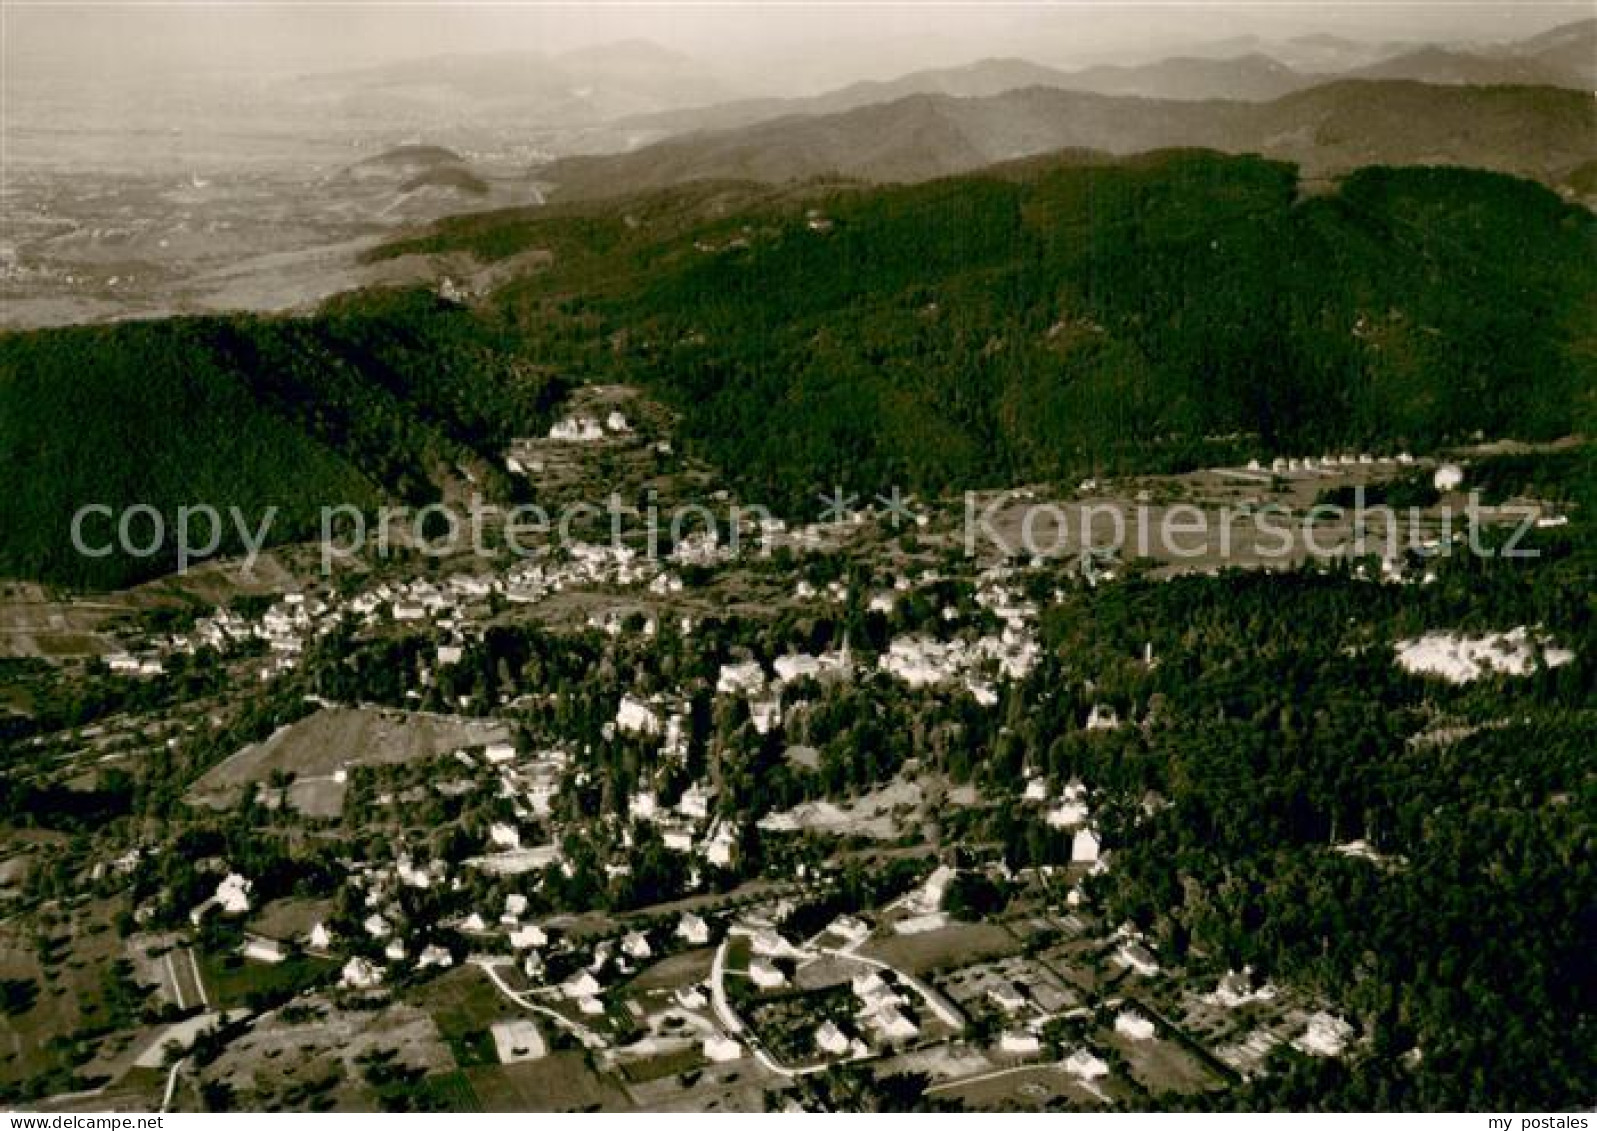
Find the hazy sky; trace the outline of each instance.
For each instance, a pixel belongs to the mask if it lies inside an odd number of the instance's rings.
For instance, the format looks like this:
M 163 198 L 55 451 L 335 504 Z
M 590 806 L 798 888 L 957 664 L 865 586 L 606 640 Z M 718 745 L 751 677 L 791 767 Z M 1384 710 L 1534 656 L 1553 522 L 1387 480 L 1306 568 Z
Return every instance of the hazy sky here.
M 4 65 L 16 78 L 34 74 L 153 77 L 211 71 L 291 72 L 328 70 L 414 56 L 514 49 L 553 52 L 626 38 L 644 38 L 691 55 L 739 85 L 809 87 L 1006 53 L 1062 65 L 1114 57 L 1153 57 L 1191 43 L 1250 33 L 1273 37 L 1324 31 L 1360 39 L 1490 40 L 1514 38 L 1593 14 L 1591 0 L 1549 4 L 1411 3 L 1171 0 L 1133 5 L 1064 0 L 1054 3 L 889 3 L 848 0 L 800 4 L 769 0 L 710 3 L 549 3 L 508 0 L 213 0 L 117 0 L 91 5 L 3 0 Z

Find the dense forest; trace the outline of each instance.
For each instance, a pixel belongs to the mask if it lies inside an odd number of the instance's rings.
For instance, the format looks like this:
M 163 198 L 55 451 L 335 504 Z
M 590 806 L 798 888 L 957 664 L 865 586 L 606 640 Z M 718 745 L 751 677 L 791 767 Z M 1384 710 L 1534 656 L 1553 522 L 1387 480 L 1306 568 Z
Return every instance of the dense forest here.
M 70 550 L 67 521 L 83 502 L 281 506 L 275 536 L 302 537 L 321 503 L 431 498 L 440 469 L 493 451 L 541 418 L 566 381 L 605 376 L 642 382 L 680 410 L 687 441 L 772 505 L 813 506 L 815 483 L 929 489 L 1112 470 L 1174 468 L 1222 457 L 1347 445 L 1422 448 L 1479 434 L 1548 437 L 1582 426 L 1593 412 L 1597 221 L 1543 188 L 1502 176 L 1457 170 L 1362 170 L 1326 194 L 1307 195 L 1290 165 L 1182 151 L 1104 165 L 1032 162 L 994 174 L 894 189 L 699 186 L 618 204 L 465 218 L 386 252 L 467 250 L 485 261 L 545 248 L 555 262 L 500 289 L 482 314 L 415 292 L 363 293 L 336 300 L 312 319 L 198 318 L 0 336 L 1 449 L 13 490 L 0 505 L 0 570 L 79 584 L 112 585 L 160 570 L 148 560 L 84 560 Z
M 464 251 L 490 263 L 537 248 L 549 254 L 470 309 L 415 291 L 354 293 L 306 319 L 219 316 L 0 336 L 0 458 L 14 490 L 0 504 L 0 571 L 105 586 L 160 571 L 152 560 L 84 560 L 70 550 L 67 522 L 83 502 L 281 506 L 275 537 L 301 537 L 320 503 L 433 498 L 440 473 L 466 460 L 504 491 L 494 458 L 507 439 L 538 424 L 568 383 L 603 378 L 641 383 L 678 411 L 683 440 L 751 495 L 793 513 L 815 508 L 818 485 L 929 490 L 1134 470 L 1173 470 L 1218 460 L 1351 448 L 1424 450 L 1481 436 L 1543 438 L 1591 428 L 1597 377 L 1597 219 L 1542 187 L 1496 174 L 1446 169 L 1364 169 L 1334 186 L 1303 184 L 1290 165 L 1183 150 L 1104 164 L 1043 160 L 915 187 L 699 185 L 615 203 L 467 216 L 381 253 Z
M 497 312 L 556 364 L 647 383 L 682 411 L 685 432 L 713 461 L 775 503 L 811 504 L 818 482 L 872 490 L 896 483 L 921 489 L 1125 469 L 1162 470 L 1227 456 L 1359 447 L 1424 449 L 1481 434 L 1547 438 L 1590 423 L 1597 378 L 1592 327 L 1597 324 L 1597 221 L 1544 188 L 1499 175 L 1463 170 L 1369 168 L 1330 188 L 1301 184 L 1290 165 L 1176 151 L 1102 165 L 1049 159 L 916 187 L 756 190 L 712 183 L 623 203 L 608 213 L 561 210 L 463 218 L 388 252 L 466 250 L 486 260 L 546 247 L 555 264 L 498 292 Z
M 272 542 L 315 535 L 320 507 L 347 503 L 367 507 L 386 497 L 416 504 L 437 498 L 441 478 L 465 464 L 490 494 L 509 490 L 497 456 L 508 439 L 542 423 L 561 392 L 559 384 L 467 312 L 421 291 L 365 293 L 333 301 L 313 318 L 269 318 L 240 315 L 139 322 L 0 335 L 0 462 L 9 490 L 0 496 L 0 573 L 108 588 L 172 570 L 172 528 L 178 506 L 239 507 L 254 531 L 271 505 L 280 508 L 270 530 Z M 83 557 L 72 549 L 69 524 L 76 509 L 90 503 L 110 505 L 118 514 L 135 503 L 155 506 L 165 517 L 168 543 L 149 556 Z M 230 523 L 221 553 L 241 548 Z M 153 535 L 142 523 L 133 538 L 142 547 Z

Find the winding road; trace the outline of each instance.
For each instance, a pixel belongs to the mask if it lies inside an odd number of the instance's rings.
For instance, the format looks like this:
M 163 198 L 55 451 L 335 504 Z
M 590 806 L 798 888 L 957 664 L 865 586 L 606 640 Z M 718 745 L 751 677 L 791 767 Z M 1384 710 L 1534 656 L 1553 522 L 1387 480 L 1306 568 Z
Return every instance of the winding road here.
M 520 1007 L 546 1018 L 576 1037 L 587 1048 L 598 1050 L 607 1048 L 608 1044 L 602 1036 L 553 1009 L 533 1001 L 525 994 L 511 988 L 500 975 L 495 962 L 471 958 L 470 963 L 482 969 L 500 992 Z

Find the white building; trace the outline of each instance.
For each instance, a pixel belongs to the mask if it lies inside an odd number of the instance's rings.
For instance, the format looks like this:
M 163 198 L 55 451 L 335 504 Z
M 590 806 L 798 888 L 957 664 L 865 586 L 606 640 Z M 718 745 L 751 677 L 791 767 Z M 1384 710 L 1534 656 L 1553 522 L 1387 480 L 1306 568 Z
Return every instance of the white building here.
M 418 958 L 417 963 L 418 968 L 425 969 L 432 967 L 437 967 L 441 969 L 450 968 L 453 964 L 453 957 L 447 949 L 438 945 L 428 945 L 423 949 Z
M 770 990 L 780 988 L 788 982 L 786 976 L 774 963 L 762 958 L 755 958 L 748 965 L 748 975 L 751 981 L 762 990 Z
M 277 940 L 255 935 L 246 935 L 242 951 L 244 957 L 268 964 L 276 964 L 285 960 L 288 954 L 282 943 Z
M 870 1022 L 884 1041 L 901 1041 L 911 1039 L 918 1035 L 920 1028 L 895 1005 L 887 1005 L 870 1016 Z
M 1341 1055 L 1353 1034 L 1353 1027 L 1347 1021 L 1321 1010 L 1310 1017 L 1305 1032 L 1293 1041 L 1293 1046 L 1310 1055 L 1325 1057 L 1335 1057 Z
M 1117 1016 L 1114 1023 L 1115 1031 L 1131 1040 L 1140 1041 L 1151 1039 L 1155 1033 L 1155 1026 L 1151 1020 L 1131 1010 L 1123 1010 Z
M 710 805 L 715 795 L 713 788 L 700 783 L 693 783 L 679 798 L 676 808 L 683 816 L 696 820 L 708 819 Z
M 1000 1051 L 1014 1055 L 1035 1055 L 1041 1051 L 1041 1041 L 1036 1035 L 1023 1031 L 1007 1031 L 1000 1038 Z
M 212 897 L 194 908 L 190 913 L 191 922 L 197 926 L 211 907 L 217 907 L 223 914 L 240 915 L 249 912 L 252 882 L 238 873 L 229 873 L 218 885 Z
M 512 930 L 508 937 L 511 946 L 517 950 L 538 949 L 547 944 L 547 935 L 542 929 L 536 926 L 530 925 Z
M 676 928 L 676 935 L 692 946 L 702 946 L 708 944 L 710 937 L 710 931 L 707 923 L 703 918 L 691 912 L 687 912 L 682 915 Z
M 1096 864 L 1100 858 L 1101 844 L 1098 834 L 1093 829 L 1082 829 L 1075 834 L 1072 843 L 1072 862 L 1078 864 Z
M 364 958 L 358 956 L 350 959 L 343 968 L 341 974 L 341 984 L 347 987 L 357 989 L 370 989 L 380 985 L 383 979 L 383 970 Z
M 1064 1061 L 1064 1067 L 1067 1072 L 1083 1080 L 1093 1080 L 1108 1075 L 1109 1069 L 1107 1064 L 1083 1047 L 1075 1051 Z
M 842 1055 L 848 1052 L 850 1045 L 850 1040 L 835 1023 L 829 1020 L 817 1028 L 814 1038 L 815 1044 L 820 1051 L 833 1055 Z
M 721 666 L 717 682 L 717 693 L 724 695 L 741 695 L 750 696 L 759 693 L 765 686 L 765 673 L 755 660 Z
M 1160 972 L 1160 966 L 1150 951 L 1143 944 L 1133 941 L 1126 941 L 1118 949 L 1112 958 L 1115 963 L 1145 976 L 1152 976 Z
M 841 915 L 828 926 L 828 931 L 845 940 L 846 944 L 857 944 L 863 942 L 870 932 L 869 926 L 858 918 L 850 915 Z
M 702 1046 L 703 1054 L 707 1060 L 716 1063 L 723 1063 L 736 1060 L 743 1056 L 743 1047 L 738 1041 L 728 1036 L 717 1034 L 705 1037 Z
M 495 742 L 487 745 L 484 751 L 484 757 L 491 765 L 501 765 L 513 761 L 516 756 L 516 748 L 512 742 Z
M 615 721 L 617 729 L 624 733 L 643 735 L 658 735 L 662 729 L 660 717 L 645 703 L 631 696 L 624 696 L 619 705 Z

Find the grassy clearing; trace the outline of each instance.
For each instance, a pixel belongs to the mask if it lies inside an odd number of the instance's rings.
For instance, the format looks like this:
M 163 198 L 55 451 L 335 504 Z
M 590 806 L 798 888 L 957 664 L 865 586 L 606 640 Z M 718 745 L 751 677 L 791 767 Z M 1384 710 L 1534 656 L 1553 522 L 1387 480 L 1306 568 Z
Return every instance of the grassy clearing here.
M 620 1073 L 629 1084 L 637 1084 L 679 1075 L 700 1069 L 706 1063 L 701 1050 L 695 1046 L 627 1062 L 619 1067 Z
M 331 708 L 317 712 L 257 744 L 249 746 L 215 766 L 198 781 L 190 793 L 191 800 L 221 808 L 236 804 L 246 787 L 266 781 L 275 771 L 296 776 L 297 786 L 328 785 L 310 792 L 290 790 L 291 801 L 313 803 L 318 813 L 341 811 L 343 787 L 329 781 L 336 771 L 351 764 L 396 764 L 434 756 L 461 747 L 501 740 L 508 735 L 504 724 L 491 721 L 449 718 L 395 710 Z
M 635 992 L 675 989 L 679 987 L 706 980 L 710 974 L 714 953 L 714 947 L 705 947 L 668 956 L 646 968 L 630 983 L 629 989 Z
M 220 954 L 206 953 L 197 955 L 207 994 L 213 1008 L 227 1009 L 245 1007 L 267 996 L 292 995 L 329 979 L 337 972 L 338 964 L 330 960 L 304 956 L 293 956 L 280 963 L 268 964 L 246 959 L 234 952 Z
M 457 1064 L 463 1069 L 497 1064 L 497 1059 L 490 1029 L 496 1021 L 521 1019 L 526 1015 L 506 1001 L 478 970 L 458 969 L 420 987 L 412 996 L 411 1002 L 431 1015 L 442 1039 L 449 1048 Z
M 422 1086 L 425 1105 L 431 1110 L 470 1113 L 478 1113 L 484 1110 L 468 1076 L 463 1071 L 454 1071 L 427 1077 Z
M 860 952 L 916 974 L 930 970 L 956 967 L 1018 954 L 1022 946 L 1006 928 L 992 923 L 955 923 L 941 929 L 914 935 L 891 935 L 870 940 Z

